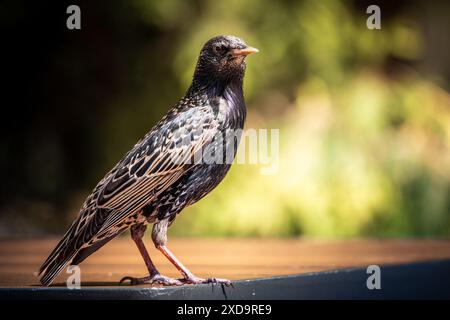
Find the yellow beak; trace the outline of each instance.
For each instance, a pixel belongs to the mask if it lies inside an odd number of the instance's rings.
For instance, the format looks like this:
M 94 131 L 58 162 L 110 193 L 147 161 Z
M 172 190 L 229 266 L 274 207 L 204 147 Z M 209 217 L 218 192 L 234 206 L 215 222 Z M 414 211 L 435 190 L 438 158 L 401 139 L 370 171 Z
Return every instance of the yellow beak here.
M 251 47 L 247 47 L 243 49 L 236 49 L 232 50 L 233 57 L 234 56 L 246 56 L 253 53 L 258 53 L 259 51 L 258 49 Z

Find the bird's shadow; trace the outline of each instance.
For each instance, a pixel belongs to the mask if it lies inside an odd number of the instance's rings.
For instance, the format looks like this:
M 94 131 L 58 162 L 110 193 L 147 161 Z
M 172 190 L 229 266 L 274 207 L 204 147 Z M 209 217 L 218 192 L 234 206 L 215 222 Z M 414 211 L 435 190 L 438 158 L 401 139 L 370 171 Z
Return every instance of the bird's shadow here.
M 120 281 L 89 281 L 83 282 L 80 285 L 81 288 L 105 287 L 130 288 L 142 289 L 149 288 L 159 288 L 157 289 L 166 288 L 180 288 L 195 287 L 196 285 L 187 284 L 180 286 L 174 286 L 152 285 L 144 285 L 146 284 L 138 285 L 134 285 L 118 282 Z M 227 299 L 227 296 L 224 284 L 210 284 L 213 293 L 216 287 L 220 287 L 221 290 L 225 298 Z M 67 283 L 63 282 L 51 284 L 48 288 L 60 288 L 67 288 Z M 34 284 L 30 287 L 39 288 L 46 288 L 48 287 L 43 286 L 39 284 Z M 231 287 L 234 289 L 234 286 Z
M 154 289 L 171 288 L 183 288 L 194 287 L 198 285 L 193 285 L 187 284 L 180 286 L 172 286 L 164 287 L 166 286 L 144 285 L 134 285 L 126 284 L 115 281 L 89 281 L 87 282 L 81 282 L 80 287 L 85 289 L 88 288 L 110 288 L 114 287 L 116 289 L 122 288 L 137 289 L 149 289 L 156 288 Z M 34 284 L 29 287 L 35 288 L 47 288 L 64 289 L 68 289 L 67 283 L 55 283 L 47 287 L 38 284 Z M 210 284 L 211 286 L 212 294 L 216 289 L 216 287 L 220 287 L 221 291 L 225 300 L 228 300 L 227 292 L 224 284 Z M 233 284 L 232 289 L 235 288 Z
M 80 286 L 83 287 L 126 287 L 130 288 L 134 287 L 139 288 L 145 287 L 146 286 L 135 285 L 125 284 L 118 281 L 88 281 L 86 282 L 81 282 Z M 49 288 L 67 288 L 67 283 L 63 282 L 59 283 L 55 283 L 50 285 Z M 44 288 L 46 287 L 38 284 L 33 284 L 32 287 L 40 287 Z

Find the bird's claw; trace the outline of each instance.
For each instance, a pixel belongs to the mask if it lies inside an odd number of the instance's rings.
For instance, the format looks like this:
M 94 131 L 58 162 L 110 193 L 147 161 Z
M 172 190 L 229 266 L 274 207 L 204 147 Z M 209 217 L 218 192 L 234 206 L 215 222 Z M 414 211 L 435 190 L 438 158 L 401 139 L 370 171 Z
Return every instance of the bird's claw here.
M 122 284 L 128 281 L 129 281 L 129 285 L 134 285 L 149 284 L 153 285 L 174 286 L 178 286 L 183 285 L 183 282 L 177 279 L 172 278 L 168 277 L 158 274 L 156 274 L 156 275 L 139 278 L 131 277 L 127 276 L 123 278 L 120 280 L 120 284 Z
M 130 282 L 130 285 L 135 285 L 136 283 L 136 279 L 138 279 L 133 277 L 127 276 L 125 277 L 123 277 L 119 282 L 119 284 L 123 284 L 128 281 Z

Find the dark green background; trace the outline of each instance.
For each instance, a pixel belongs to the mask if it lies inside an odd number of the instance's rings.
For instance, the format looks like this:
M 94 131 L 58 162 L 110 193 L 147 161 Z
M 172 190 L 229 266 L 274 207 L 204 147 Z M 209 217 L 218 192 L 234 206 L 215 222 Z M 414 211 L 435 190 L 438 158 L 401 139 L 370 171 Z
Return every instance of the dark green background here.
M 97 182 L 162 116 L 184 93 L 189 84 L 199 50 L 205 41 L 218 34 L 231 34 L 241 37 L 261 52 L 249 58 L 244 87 L 249 113 L 246 128 L 280 128 L 280 161 L 278 174 L 270 176 L 261 175 L 256 165 L 235 165 L 223 184 L 201 202 L 183 212 L 170 232 L 177 235 L 304 236 L 327 237 L 379 236 L 450 236 L 450 70 L 448 33 L 450 17 L 448 1 L 376 1 L 381 8 L 382 30 L 367 30 L 365 10 L 372 1 L 173 1 L 134 1 L 53 1 L 5 1 L 0 4 L 0 19 L 2 31 L 2 123 L 0 165 L 2 176 L 0 207 L 0 235 L 62 233 L 76 214 L 84 199 Z M 82 30 L 72 32 L 66 28 L 66 8 L 70 3 L 81 6 Z

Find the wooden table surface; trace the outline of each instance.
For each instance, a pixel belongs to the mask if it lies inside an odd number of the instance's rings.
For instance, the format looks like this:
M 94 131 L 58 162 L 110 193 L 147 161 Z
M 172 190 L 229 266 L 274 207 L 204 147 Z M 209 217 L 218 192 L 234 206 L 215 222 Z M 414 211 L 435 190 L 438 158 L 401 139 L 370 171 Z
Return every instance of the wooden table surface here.
M 383 265 L 434 260 L 450 259 L 450 240 L 346 240 L 334 241 L 295 239 L 227 239 L 205 238 L 171 238 L 168 246 L 192 272 L 201 277 L 219 277 L 233 280 L 257 278 L 331 270 L 352 267 L 366 267 L 371 264 Z M 125 236 L 112 241 L 91 256 L 80 265 L 83 286 L 115 286 L 123 276 L 146 276 L 146 268 L 132 240 Z M 48 239 L 0 239 L 0 287 L 30 287 L 38 284 L 37 271 L 40 265 L 58 241 L 55 237 Z M 173 277 L 179 277 L 177 270 L 147 240 L 147 246 L 154 261 L 161 273 Z M 63 272 L 54 283 L 65 284 L 68 274 Z

